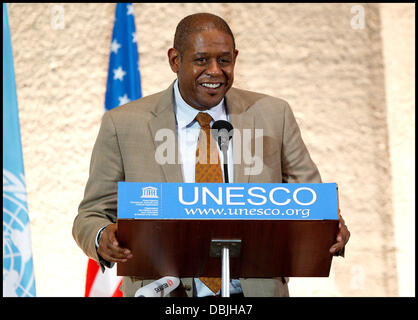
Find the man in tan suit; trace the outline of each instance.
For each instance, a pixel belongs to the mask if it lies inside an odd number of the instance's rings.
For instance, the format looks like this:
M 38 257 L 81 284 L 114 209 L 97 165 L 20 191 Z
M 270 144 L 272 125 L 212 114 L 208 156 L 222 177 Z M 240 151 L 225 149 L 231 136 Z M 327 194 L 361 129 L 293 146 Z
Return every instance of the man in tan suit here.
M 117 181 L 146 182 L 193 182 L 194 177 L 190 167 L 178 161 L 162 164 L 156 159 L 156 151 L 162 142 L 155 138 L 160 129 L 168 129 L 175 134 L 174 147 L 176 159 L 184 158 L 196 151 L 196 146 L 185 145 L 181 140 L 182 132 L 192 125 L 199 126 L 193 119 L 198 112 L 208 112 L 213 118 L 226 116 L 236 131 L 251 130 L 253 139 L 255 129 L 263 129 L 262 167 L 246 163 L 243 154 L 233 154 L 235 160 L 240 157 L 241 161 L 234 161 L 232 167 L 233 183 L 321 183 L 320 175 L 302 140 L 300 131 L 289 105 L 283 100 L 258 93 L 232 88 L 234 67 L 238 54 L 232 33 L 225 21 L 211 14 L 194 14 L 183 19 L 177 27 L 173 48 L 169 49 L 168 56 L 171 69 L 177 74 L 177 80 L 164 91 L 140 99 L 106 112 L 103 117 L 101 127 L 92 154 L 89 177 L 81 204 L 73 226 L 73 235 L 77 243 L 88 256 L 99 262 L 102 269 L 115 263 L 124 262 L 133 257 L 128 248 L 121 248 L 117 241 Z M 287 278 L 269 279 L 239 279 L 239 286 L 245 296 L 288 296 Z M 336 255 L 342 254 L 350 234 L 340 215 L 340 231 L 330 252 Z M 125 296 L 133 296 L 138 289 L 153 280 L 141 281 L 133 277 L 125 277 L 121 288 Z M 188 296 L 202 296 L 191 290 L 197 286 L 191 278 L 183 278 L 182 283 Z M 193 121 L 188 125 L 186 119 L 191 116 Z

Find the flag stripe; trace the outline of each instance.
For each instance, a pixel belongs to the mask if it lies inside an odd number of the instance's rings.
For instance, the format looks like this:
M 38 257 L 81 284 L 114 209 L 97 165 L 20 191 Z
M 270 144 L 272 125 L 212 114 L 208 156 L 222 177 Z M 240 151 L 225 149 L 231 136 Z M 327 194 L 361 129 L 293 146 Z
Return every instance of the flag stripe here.
M 91 278 L 91 286 L 87 296 L 92 297 L 104 297 L 119 296 L 123 296 L 119 289 L 122 281 L 122 277 L 116 275 L 116 266 L 110 269 L 106 269 L 106 272 L 102 273 L 99 269 L 94 268 L 91 270 L 97 270 L 95 274 L 94 278 Z M 94 263 L 98 264 L 95 261 L 91 261 Z
M 96 275 L 100 268 L 97 262 L 91 259 L 89 259 L 88 262 L 86 279 L 85 292 L 85 297 L 91 296 L 90 295 L 91 289 L 95 279 Z

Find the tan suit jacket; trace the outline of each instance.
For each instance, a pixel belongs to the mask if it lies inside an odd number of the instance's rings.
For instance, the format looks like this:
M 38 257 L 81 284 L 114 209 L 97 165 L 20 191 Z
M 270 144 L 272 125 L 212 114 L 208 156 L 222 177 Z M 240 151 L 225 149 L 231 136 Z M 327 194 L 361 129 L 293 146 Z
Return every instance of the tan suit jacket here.
M 93 149 L 90 166 L 89 178 L 85 189 L 85 193 L 73 225 L 73 236 L 80 247 L 87 255 L 101 264 L 102 270 L 104 266 L 103 260 L 99 260 L 95 245 L 95 238 L 99 229 L 111 223 L 115 223 L 117 218 L 117 181 L 144 182 L 183 182 L 181 167 L 179 163 L 159 165 L 154 157 L 156 149 L 163 141 L 155 141 L 154 137 L 159 129 L 169 129 L 176 133 L 176 121 L 173 109 L 174 105 L 173 83 L 169 88 L 161 92 L 134 101 L 106 112 L 103 117 L 99 133 Z M 224 96 L 230 120 L 235 130 L 252 129 L 252 148 L 262 141 L 254 141 L 255 129 L 263 129 L 263 141 L 262 170 L 257 174 L 247 173 L 251 165 L 243 161 L 235 164 L 238 155 L 234 154 L 234 183 L 321 183 L 320 175 L 308 152 L 302 139 L 300 131 L 288 103 L 281 99 L 253 92 L 232 88 Z M 245 296 L 284 296 L 288 295 L 287 284 L 278 279 L 240 279 Z M 126 296 L 132 296 L 142 283 L 131 277 L 124 277 L 122 290 Z M 183 279 L 186 289 L 191 288 L 191 279 Z M 174 143 L 175 143 L 177 160 L 177 134 Z M 191 289 L 186 293 L 191 296 Z M 240 158 L 244 161 L 244 155 Z

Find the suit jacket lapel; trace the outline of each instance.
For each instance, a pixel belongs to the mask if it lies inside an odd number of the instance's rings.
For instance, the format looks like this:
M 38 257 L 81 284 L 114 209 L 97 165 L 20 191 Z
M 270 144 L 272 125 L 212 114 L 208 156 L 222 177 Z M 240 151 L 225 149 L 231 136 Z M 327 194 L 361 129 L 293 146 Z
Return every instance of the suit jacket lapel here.
M 183 178 L 181 169 L 181 165 L 178 160 L 178 145 L 175 114 L 173 109 L 174 105 L 173 84 L 171 84 L 169 88 L 164 92 L 160 100 L 156 105 L 155 109 L 151 113 L 155 116 L 149 122 L 149 126 L 156 151 L 160 144 L 165 143 L 167 144 L 167 148 L 174 148 L 174 156 L 173 163 L 166 163 L 161 165 L 163 171 L 167 182 L 183 182 Z M 156 141 L 155 139 L 157 132 L 162 129 L 168 130 L 167 133 L 171 135 L 168 139 L 163 141 Z M 174 146 L 166 142 L 171 140 L 174 136 Z
M 233 124 L 234 131 L 233 144 L 234 146 L 234 141 L 241 144 L 240 154 L 234 154 L 234 183 L 248 183 L 250 175 L 245 174 L 245 168 L 249 169 L 243 158 L 243 129 L 250 129 L 253 137 L 255 124 L 254 121 L 254 116 L 245 111 L 249 108 L 248 102 L 244 101 L 237 93 L 233 87 L 228 92 L 225 97 L 226 104 L 232 126 Z M 240 131 L 238 137 L 236 130 Z M 255 139 L 251 139 L 252 142 Z

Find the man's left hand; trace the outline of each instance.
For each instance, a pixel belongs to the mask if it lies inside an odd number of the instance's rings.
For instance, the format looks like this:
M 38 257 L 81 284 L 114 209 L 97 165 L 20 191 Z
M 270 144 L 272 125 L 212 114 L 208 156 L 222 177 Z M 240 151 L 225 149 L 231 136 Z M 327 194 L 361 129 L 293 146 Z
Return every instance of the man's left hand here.
M 350 237 L 350 233 L 341 215 L 339 213 L 339 231 L 336 238 L 337 242 L 333 244 L 329 251 L 333 254 L 340 252 L 345 246 L 347 242 L 348 242 Z

